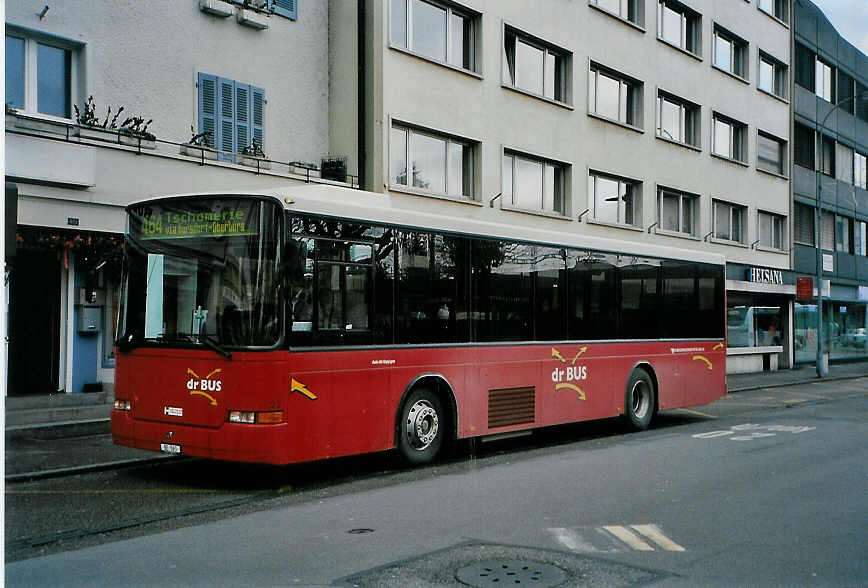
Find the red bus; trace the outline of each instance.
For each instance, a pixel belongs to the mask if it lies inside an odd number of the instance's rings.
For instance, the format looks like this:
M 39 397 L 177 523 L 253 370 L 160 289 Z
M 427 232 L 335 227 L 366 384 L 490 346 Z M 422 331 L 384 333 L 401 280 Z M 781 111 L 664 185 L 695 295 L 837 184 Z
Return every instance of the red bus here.
M 504 435 L 546 426 L 622 415 L 634 429 L 645 429 L 658 410 L 709 403 L 725 394 L 725 265 L 721 256 L 462 218 L 408 208 L 408 200 L 332 186 L 307 186 L 269 192 L 187 195 L 150 200 L 129 205 L 126 256 L 111 429 L 115 443 L 131 447 L 224 460 L 286 464 L 397 448 L 408 463 L 423 463 L 434 459 L 444 444 L 455 439 Z

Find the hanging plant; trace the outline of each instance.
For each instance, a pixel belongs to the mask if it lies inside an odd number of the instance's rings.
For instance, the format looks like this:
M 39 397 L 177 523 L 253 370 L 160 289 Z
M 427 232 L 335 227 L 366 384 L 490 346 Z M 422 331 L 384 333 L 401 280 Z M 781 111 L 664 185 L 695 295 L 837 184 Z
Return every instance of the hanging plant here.
M 75 231 L 42 227 L 21 227 L 15 236 L 20 249 L 55 250 L 63 260 L 65 269 L 69 267 L 68 256 L 70 252 L 75 254 L 77 264 L 88 274 L 101 270 L 109 277 L 116 280 L 120 277 L 123 263 L 123 255 L 124 239 L 123 235 L 83 231 Z

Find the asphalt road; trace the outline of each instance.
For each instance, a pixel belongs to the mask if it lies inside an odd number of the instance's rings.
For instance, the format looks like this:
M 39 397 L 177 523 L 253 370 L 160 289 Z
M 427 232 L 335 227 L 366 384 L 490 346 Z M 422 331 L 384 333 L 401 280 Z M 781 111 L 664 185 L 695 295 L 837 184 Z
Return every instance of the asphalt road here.
M 526 584 L 599 585 L 721 586 L 742 585 L 868 585 L 868 377 L 732 394 L 709 406 L 663 414 L 653 430 L 625 435 L 613 421 L 559 428 L 528 438 L 461 448 L 455 458 L 417 470 L 397 469 L 386 454 L 287 468 L 265 468 L 189 460 L 10 485 L 6 495 L 6 557 L 7 586 L 64 585 L 84 586 L 291 585 L 434 586 L 483 581 L 502 571 L 504 583 L 519 578 Z

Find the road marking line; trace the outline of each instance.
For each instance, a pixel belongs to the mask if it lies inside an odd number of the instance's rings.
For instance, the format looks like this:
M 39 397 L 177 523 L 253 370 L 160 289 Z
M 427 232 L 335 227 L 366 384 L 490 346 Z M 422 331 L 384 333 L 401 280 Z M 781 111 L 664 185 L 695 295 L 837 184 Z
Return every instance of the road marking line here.
M 562 528 L 549 528 L 548 530 L 554 535 L 558 541 L 569 549 L 574 551 L 589 552 L 598 552 L 599 550 L 588 542 L 572 529 Z
M 718 418 L 717 416 L 695 410 L 682 408 L 677 410 L 691 414 L 715 419 Z
M 631 528 L 637 531 L 649 539 L 656 543 L 665 550 L 682 552 L 686 549 L 675 542 L 662 533 L 662 532 L 655 524 L 645 524 L 643 525 L 631 525 Z
M 655 549 L 625 527 L 618 525 L 602 526 L 607 531 L 635 550 L 640 551 L 652 551 Z
M 806 396 L 812 398 L 828 400 L 832 400 L 832 397 L 815 394 L 811 394 L 802 392 L 787 392 L 787 394 L 798 396 Z

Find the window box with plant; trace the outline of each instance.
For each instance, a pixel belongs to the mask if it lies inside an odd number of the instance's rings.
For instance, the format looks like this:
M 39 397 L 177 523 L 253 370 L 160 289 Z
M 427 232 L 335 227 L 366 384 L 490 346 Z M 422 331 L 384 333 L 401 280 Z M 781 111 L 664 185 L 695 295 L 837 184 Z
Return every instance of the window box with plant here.
M 191 137 L 188 142 L 180 145 L 180 154 L 207 160 L 216 160 L 218 157 L 218 151 L 212 147 L 213 141 L 213 131 L 205 131 L 201 133 L 196 133 L 193 126 L 191 124 Z
M 125 107 L 121 106 L 112 117 L 112 107 L 108 106 L 105 118 L 101 122 L 95 113 L 95 105 L 93 96 L 89 96 L 83 106 L 83 110 L 79 109 L 78 105 L 74 105 L 75 119 L 77 127 L 75 134 L 80 138 L 107 141 L 115 140 L 121 144 L 147 149 L 154 149 L 156 145 L 156 137 L 147 130 L 153 119 L 145 121 L 143 117 L 139 116 L 126 117 L 118 127 L 118 120 Z
M 267 158 L 260 144 L 254 139 L 250 145 L 243 148 L 241 152 L 236 155 L 236 162 L 242 165 L 259 169 L 271 169 L 271 162 Z

